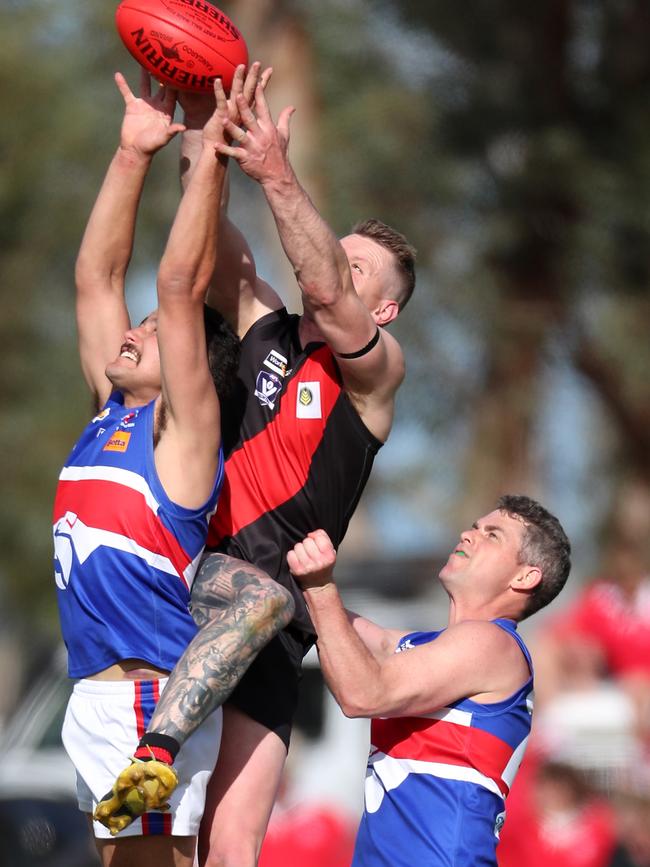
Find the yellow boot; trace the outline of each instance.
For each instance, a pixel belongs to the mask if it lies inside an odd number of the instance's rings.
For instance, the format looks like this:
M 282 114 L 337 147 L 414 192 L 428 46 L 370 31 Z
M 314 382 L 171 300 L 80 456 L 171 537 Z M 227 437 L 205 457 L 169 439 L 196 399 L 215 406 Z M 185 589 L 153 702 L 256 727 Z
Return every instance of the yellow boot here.
M 100 800 L 94 813 L 94 819 L 108 828 L 113 836 L 117 834 L 143 813 L 155 810 L 165 810 L 169 808 L 168 800 L 178 783 L 178 778 L 174 769 L 165 763 L 155 760 L 146 760 L 132 759 L 132 763 L 119 774 L 111 791 Z

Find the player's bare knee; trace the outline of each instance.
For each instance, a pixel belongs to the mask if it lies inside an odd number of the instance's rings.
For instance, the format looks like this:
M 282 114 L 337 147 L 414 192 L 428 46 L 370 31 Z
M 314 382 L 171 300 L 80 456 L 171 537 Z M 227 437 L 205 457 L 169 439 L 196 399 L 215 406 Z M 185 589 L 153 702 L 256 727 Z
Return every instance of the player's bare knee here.
M 198 857 L 201 867 L 256 867 L 258 860 L 259 852 L 253 841 L 249 841 L 244 835 L 244 839 L 234 840 L 227 845 L 212 844 L 205 858 Z
M 248 623 L 251 641 L 258 639 L 264 643 L 288 625 L 293 617 L 295 605 L 292 595 L 286 588 L 271 579 L 267 579 L 263 582 L 257 583 L 255 587 L 248 590 L 246 603 Z
M 255 571 L 255 579 L 241 589 L 238 598 L 248 606 L 251 619 L 266 627 L 275 627 L 278 631 L 288 625 L 294 616 L 295 608 L 295 601 L 289 590 L 258 568 L 249 566 L 250 569 Z
M 273 596 L 272 605 L 275 622 L 279 625 L 279 629 L 287 626 L 293 618 L 295 611 L 295 602 L 293 596 L 286 588 L 279 584 L 275 583 L 273 590 Z

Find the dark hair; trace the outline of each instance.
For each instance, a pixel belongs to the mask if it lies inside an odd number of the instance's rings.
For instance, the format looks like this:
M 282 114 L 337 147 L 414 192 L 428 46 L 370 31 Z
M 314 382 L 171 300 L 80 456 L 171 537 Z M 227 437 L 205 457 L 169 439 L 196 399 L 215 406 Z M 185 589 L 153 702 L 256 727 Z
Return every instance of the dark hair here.
M 240 353 L 240 341 L 236 333 L 220 313 L 206 305 L 204 309 L 204 318 L 209 367 L 218 394 L 221 400 L 226 399 L 231 395 L 236 382 Z
M 509 515 L 521 519 L 526 528 L 519 554 L 519 562 L 538 567 L 542 574 L 541 582 L 532 590 L 520 619 L 528 617 L 551 602 L 559 593 L 566 583 L 571 567 L 570 557 L 571 551 L 570 543 L 558 519 L 534 500 L 526 496 L 518 495 L 505 495 L 500 498 L 497 504 L 498 509 L 504 511 Z
M 397 269 L 402 279 L 403 286 L 396 299 L 399 304 L 399 311 L 403 310 L 411 296 L 415 286 L 415 268 L 416 250 L 407 240 L 405 236 L 384 223 L 376 219 L 369 219 L 354 225 L 351 232 L 371 239 L 391 252 L 395 257 L 397 264 Z

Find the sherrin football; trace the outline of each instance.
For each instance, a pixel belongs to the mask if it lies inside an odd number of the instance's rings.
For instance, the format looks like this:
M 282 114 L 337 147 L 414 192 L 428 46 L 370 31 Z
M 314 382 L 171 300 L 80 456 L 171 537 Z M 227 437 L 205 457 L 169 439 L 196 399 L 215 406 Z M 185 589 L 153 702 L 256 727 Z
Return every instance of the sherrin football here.
M 116 24 L 119 35 L 132 56 L 159 81 L 177 89 L 196 91 L 211 91 L 215 78 L 220 77 L 227 93 L 230 89 L 235 69 L 240 64 L 248 65 L 248 53 L 246 44 L 240 32 L 226 15 L 208 0 L 121 0 L 116 11 Z

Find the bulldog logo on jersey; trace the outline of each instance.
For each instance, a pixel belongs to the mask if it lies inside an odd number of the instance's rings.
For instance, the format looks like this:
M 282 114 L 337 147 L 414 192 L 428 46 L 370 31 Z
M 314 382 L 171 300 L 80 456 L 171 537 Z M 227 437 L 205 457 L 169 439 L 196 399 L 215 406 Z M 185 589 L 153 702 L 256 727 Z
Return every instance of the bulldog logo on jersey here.
M 298 383 L 296 403 L 296 417 L 300 419 L 322 419 L 320 381 L 306 381 Z
M 395 653 L 403 652 L 415 648 L 410 639 L 406 638 L 400 642 L 398 646 L 395 651 Z
M 264 371 L 260 371 L 257 377 L 255 391 L 254 393 L 262 405 L 274 410 L 276 400 L 282 387 L 282 381 L 277 375 Z
M 65 516 L 59 520 L 53 530 L 54 538 L 54 569 L 56 586 L 62 590 L 66 590 L 69 583 L 72 567 L 74 552 L 71 535 L 77 521 L 77 515 L 68 511 Z

